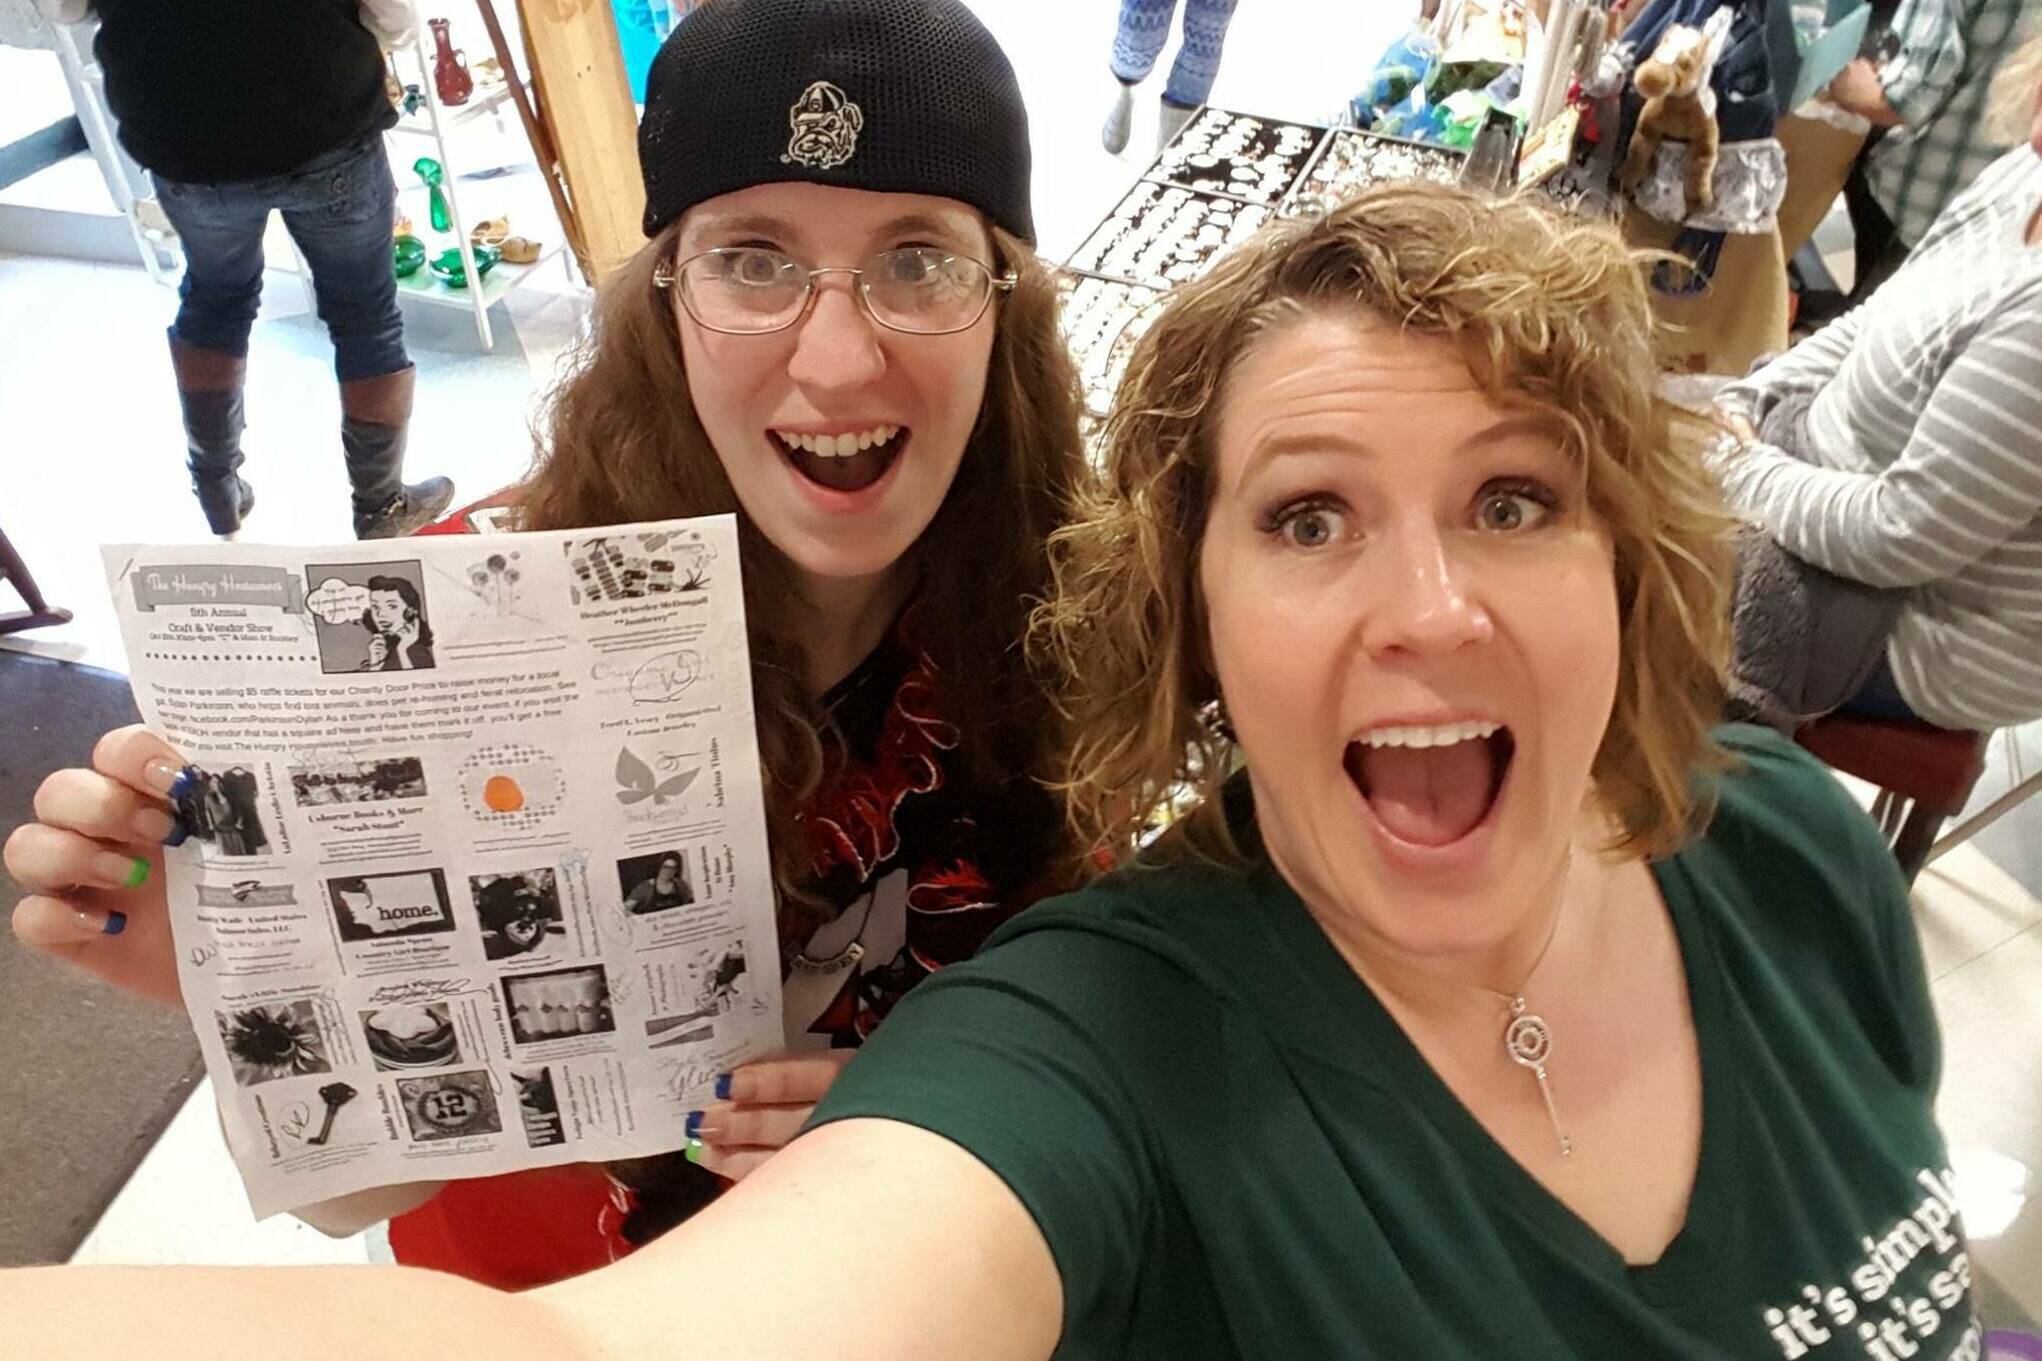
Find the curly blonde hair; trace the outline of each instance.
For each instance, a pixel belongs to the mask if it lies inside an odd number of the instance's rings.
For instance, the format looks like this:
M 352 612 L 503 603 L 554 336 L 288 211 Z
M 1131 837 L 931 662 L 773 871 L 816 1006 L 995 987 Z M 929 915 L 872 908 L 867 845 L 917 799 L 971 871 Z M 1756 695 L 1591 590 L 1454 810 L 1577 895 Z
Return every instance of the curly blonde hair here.
M 1133 351 L 1106 430 L 1103 476 L 1083 493 L 1076 514 L 1050 541 L 1056 592 L 1035 614 L 1032 643 L 1063 675 L 1059 707 L 1066 726 L 1057 780 L 1077 843 L 1117 858 L 1192 795 L 1198 807 L 1170 830 L 1195 852 L 1226 861 L 1240 857 L 1213 793 L 1234 762 L 1231 743 L 1203 713 L 1219 696 L 1199 592 L 1199 553 L 1215 482 L 1217 414 L 1227 378 L 1261 334 L 1314 311 L 1352 308 L 1413 332 L 1453 337 L 1486 392 L 1550 415 L 1581 478 L 1583 495 L 1613 540 L 1622 664 L 1612 719 L 1593 764 L 1594 788 L 1619 829 L 1612 849 L 1651 857 L 1675 850 L 1707 816 L 1694 775 L 1726 760 L 1708 736 L 1723 711 L 1734 528 L 1700 452 L 1717 427 L 1660 396 L 1643 259 L 1608 228 L 1566 219 L 1525 199 L 1495 202 L 1440 185 L 1404 184 L 1370 189 L 1318 218 L 1280 221 L 1228 255 L 1205 277 L 1178 290 Z

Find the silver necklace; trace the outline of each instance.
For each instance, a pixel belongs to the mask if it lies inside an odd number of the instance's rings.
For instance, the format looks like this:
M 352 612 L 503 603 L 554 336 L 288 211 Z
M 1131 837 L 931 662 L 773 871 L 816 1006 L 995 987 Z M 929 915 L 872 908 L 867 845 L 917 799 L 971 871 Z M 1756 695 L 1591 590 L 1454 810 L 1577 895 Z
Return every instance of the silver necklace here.
M 1563 1157 L 1571 1155 L 1573 1143 L 1563 1128 L 1552 1092 L 1547 1067 L 1553 1048 L 1552 1030 L 1548 1022 L 1529 1008 L 1521 986 L 1516 994 L 1505 994 L 1484 987 L 1480 990 L 1506 1003 L 1509 1013 L 1502 1038 L 1504 1050 L 1513 1062 L 1529 1070 L 1537 1083 Z M 1525 977 L 1527 984 L 1542 963 L 1557 936 L 1560 915 L 1556 912 L 1554 924 L 1544 945 Z

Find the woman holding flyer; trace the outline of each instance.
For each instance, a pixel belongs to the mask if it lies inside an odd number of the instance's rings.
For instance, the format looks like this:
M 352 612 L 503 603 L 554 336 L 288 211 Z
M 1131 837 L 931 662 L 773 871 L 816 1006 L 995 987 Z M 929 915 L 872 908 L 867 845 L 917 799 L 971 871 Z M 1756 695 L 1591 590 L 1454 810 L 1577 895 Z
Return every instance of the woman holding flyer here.
M 781 909 L 790 1056 L 726 1074 L 688 1152 L 612 1170 L 629 1193 L 579 1169 L 396 1189 L 335 1203 L 305 1217 L 340 1232 L 391 1214 L 397 1256 L 503 1286 L 533 1285 L 600 1264 L 685 1217 L 722 1186 L 700 1169 L 741 1178 L 793 1135 L 850 1054 L 905 991 L 940 965 L 967 957 L 996 925 L 1051 886 L 1063 853 L 1054 805 L 1038 783 L 1051 710 L 1020 649 L 1029 605 L 1049 589 L 1046 542 L 1084 473 L 1074 376 L 1058 331 L 1054 284 L 1033 253 L 1026 113 L 1008 60 L 960 0 L 717 0 L 684 20 L 655 62 L 640 136 L 649 244 L 603 286 L 592 336 L 551 401 L 542 456 L 513 498 L 520 527 L 555 530 L 737 511 L 768 815 Z M 121 887 L 160 864 L 146 845 L 181 835 L 163 801 L 178 792 L 183 760 L 144 729 L 124 729 L 101 740 L 90 770 L 57 771 L 43 785 L 34 822 L 9 839 L 6 864 L 31 893 L 14 916 L 16 934 L 130 990 L 172 1000 L 178 992 L 158 874 L 141 890 Z

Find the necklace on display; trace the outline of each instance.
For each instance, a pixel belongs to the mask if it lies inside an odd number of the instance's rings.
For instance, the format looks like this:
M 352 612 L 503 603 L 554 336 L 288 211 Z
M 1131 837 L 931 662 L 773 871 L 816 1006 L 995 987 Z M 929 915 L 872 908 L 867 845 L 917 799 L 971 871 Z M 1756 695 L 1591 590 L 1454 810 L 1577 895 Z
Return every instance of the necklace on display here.
M 1572 1155 L 1572 1142 L 1564 1130 L 1552 1092 L 1547 1067 L 1553 1048 L 1552 1029 L 1544 1018 L 1529 1009 L 1523 990 L 1542 963 L 1557 936 L 1560 915 L 1556 912 L 1553 926 L 1544 945 L 1525 976 L 1525 982 L 1514 995 L 1485 988 L 1480 990 L 1506 1003 L 1509 1013 L 1502 1038 L 1505 1051 L 1513 1062 L 1530 1070 L 1537 1083 L 1563 1157 Z

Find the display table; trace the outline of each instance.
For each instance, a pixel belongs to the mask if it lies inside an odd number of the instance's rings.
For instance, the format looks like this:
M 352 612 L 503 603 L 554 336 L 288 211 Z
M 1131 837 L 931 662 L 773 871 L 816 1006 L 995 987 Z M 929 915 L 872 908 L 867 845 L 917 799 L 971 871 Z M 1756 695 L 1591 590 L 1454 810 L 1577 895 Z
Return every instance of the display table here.
M 1221 255 L 1277 215 L 1317 211 L 1374 183 L 1416 178 L 1454 184 L 1459 176 L 1464 152 L 1360 131 L 1297 123 L 1209 107 L 1194 116 L 1064 263 L 1063 325 L 1079 369 L 1089 423 L 1103 421 L 1133 345 L 1151 322 L 1167 289 L 1204 274 Z
M 1332 128 L 1207 107 L 1191 120 L 1064 263 L 1063 321 L 1079 369 L 1088 419 L 1095 425 L 1105 417 L 1129 353 L 1169 288 L 1204 274 L 1223 253 L 1275 216 L 1320 210 L 1372 184 L 1413 179 L 1457 183 L 1466 153 L 1350 128 Z M 1788 338 L 1785 257 L 1776 231 L 1727 237 L 1711 286 L 1692 298 L 1653 293 L 1654 312 L 1667 325 L 1659 359 L 1669 372 L 1742 375 L 1758 357 L 1786 349 Z M 1639 246 L 1666 247 L 1679 229 L 1631 211 L 1623 218 L 1625 234 Z M 1595 215 L 1604 207 L 1581 192 L 1540 187 L 1563 210 Z

